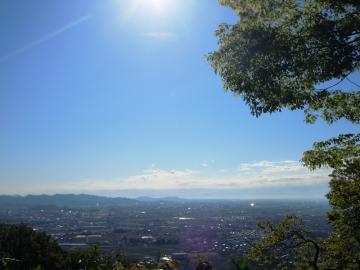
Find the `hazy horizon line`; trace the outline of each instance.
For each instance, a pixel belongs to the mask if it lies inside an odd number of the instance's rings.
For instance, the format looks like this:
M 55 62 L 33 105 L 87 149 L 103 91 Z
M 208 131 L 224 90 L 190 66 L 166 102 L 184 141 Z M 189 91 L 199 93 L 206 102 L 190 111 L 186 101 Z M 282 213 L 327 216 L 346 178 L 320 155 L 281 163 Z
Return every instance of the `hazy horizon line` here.
M 245 196 L 233 197 L 228 197 L 224 196 L 216 197 L 193 196 L 185 197 L 174 195 L 161 196 L 143 195 L 135 196 L 113 195 L 97 194 L 81 192 L 56 192 L 54 193 L 41 193 L 11 194 L 0 194 L 0 196 L 15 197 L 23 197 L 21 198 L 32 196 L 48 196 L 50 197 L 60 195 L 64 196 L 69 195 L 79 196 L 83 195 L 99 197 L 107 198 L 111 199 L 118 198 L 136 199 L 140 198 L 161 199 L 171 198 L 183 200 L 227 200 L 231 201 L 250 200 L 291 200 L 298 201 L 296 200 L 313 201 L 315 200 L 320 201 L 326 201 L 326 198 L 321 196 L 317 197 L 304 197 L 300 196 L 296 197 L 285 196 L 283 197 L 265 196 L 261 197 L 251 196 L 243 197 Z

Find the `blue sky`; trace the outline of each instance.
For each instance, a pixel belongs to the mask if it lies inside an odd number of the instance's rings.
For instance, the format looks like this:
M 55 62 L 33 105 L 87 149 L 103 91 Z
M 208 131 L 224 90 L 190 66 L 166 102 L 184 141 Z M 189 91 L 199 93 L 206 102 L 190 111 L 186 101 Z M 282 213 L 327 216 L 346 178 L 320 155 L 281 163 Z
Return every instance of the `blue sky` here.
M 342 121 L 330 126 L 321 122 L 311 125 L 304 124 L 302 112 L 285 112 L 254 118 L 240 98 L 223 91 L 221 81 L 212 71 L 205 59 L 206 54 L 217 48 L 217 39 L 212 35 L 220 22 L 236 22 L 234 14 L 214 1 L 206 0 L 139 0 L 129 1 L 113 0 L 103 1 L 87 0 L 65 1 L 29 0 L 2 0 L 0 4 L 0 193 L 13 194 L 69 192 L 83 192 L 115 196 L 170 195 L 225 197 L 293 197 L 306 197 L 309 190 L 319 190 L 311 197 L 321 197 L 326 191 L 328 170 L 310 173 L 298 164 L 303 151 L 309 149 L 313 142 L 336 136 L 341 133 L 358 131 L 358 127 Z M 350 77 L 356 81 L 360 81 L 359 75 Z M 264 193 L 259 191 L 269 189 Z

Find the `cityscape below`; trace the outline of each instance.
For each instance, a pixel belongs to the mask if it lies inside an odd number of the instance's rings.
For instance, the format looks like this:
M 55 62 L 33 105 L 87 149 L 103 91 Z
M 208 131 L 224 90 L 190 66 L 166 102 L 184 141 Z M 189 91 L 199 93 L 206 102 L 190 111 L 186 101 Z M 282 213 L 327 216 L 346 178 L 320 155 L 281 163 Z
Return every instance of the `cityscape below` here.
M 160 256 L 174 259 L 182 263 L 185 269 L 193 267 L 200 258 L 206 258 L 217 268 L 226 267 L 232 257 L 240 258 L 248 247 L 257 240 L 261 239 L 263 235 L 257 228 L 257 223 L 269 220 L 278 222 L 287 215 L 294 214 L 302 218 L 306 224 L 312 229 L 314 236 L 326 236 L 331 229 L 326 221 L 326 213 L 329 207 L 325 200 L 312 201 L 298 200 L 191 200 L 174 197 L 155 198 L 147 197 L 140 197 L 136 199 L 102 197 L 98 196 L 81 194 L 82 195 L 62 195 L 0 196 L 0 223 L 13 224 L 26 224 L 35 230 L 44 231 L 53 237 L 64 250 L 86 249 L 93 245 L 98 245 L 101 251 L 106 254 L 122 254 L 131 258 L 148 263 L 155 260 Z

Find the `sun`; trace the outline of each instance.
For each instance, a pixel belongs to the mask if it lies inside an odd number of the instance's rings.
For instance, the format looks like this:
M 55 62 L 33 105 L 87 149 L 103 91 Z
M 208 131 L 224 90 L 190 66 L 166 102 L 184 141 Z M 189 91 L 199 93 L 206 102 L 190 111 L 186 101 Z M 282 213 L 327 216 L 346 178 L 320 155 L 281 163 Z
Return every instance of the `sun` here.
M 130 5 L 129 8 L 129 12 L 131 15 L 135 15 L 147 17 L 168 17 L 173 15 L 171 15 L 176 9 L 177 11 L 177 6 L 178 0 L 132 0 Z
M 156 26 L 172 25 L 180 21 L 180 18 L 184 16 L 184 11 L 186 7 L 184 0 L 111 0 L 114 5 L 113 12 L 114 16 L 118 21 L 121 25 L 129 23 L 133 24 L 134 27 L 139 27 L 150 28 Z
M 152 14 L 156 15 L 161 16 L 165 15 L 169 7 L 167 6 L 169 2 L 169 0 L 142 0 L 142 3 L 143 1 L 145 6 Z

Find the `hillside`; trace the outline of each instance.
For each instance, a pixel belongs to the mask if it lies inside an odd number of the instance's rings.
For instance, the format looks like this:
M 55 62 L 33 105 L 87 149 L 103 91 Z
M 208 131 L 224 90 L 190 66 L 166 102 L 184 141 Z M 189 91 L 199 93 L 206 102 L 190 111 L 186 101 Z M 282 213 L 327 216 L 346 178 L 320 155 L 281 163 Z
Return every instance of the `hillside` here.
M 57 194 L 53 195 L 36 195 L 18 196 L 0 195 L 0 206 L 47 206 L 70 207 L 77 207 L 81 208 L 86 207 L 113 206 L 117 206 L 132 205 L 137 203 L 137 201 L 132 199 L 124 198 L 120 197 L 112 198 L 92 195 L 82 194 Z

